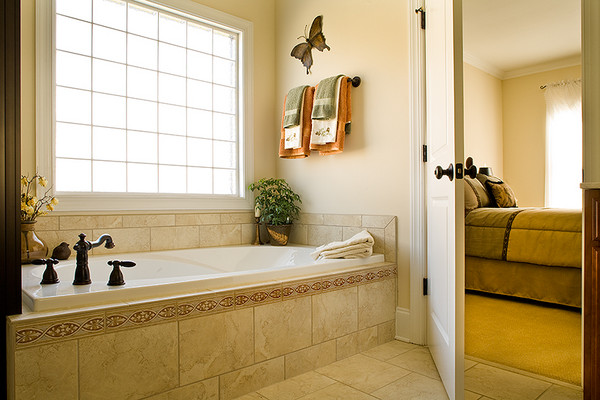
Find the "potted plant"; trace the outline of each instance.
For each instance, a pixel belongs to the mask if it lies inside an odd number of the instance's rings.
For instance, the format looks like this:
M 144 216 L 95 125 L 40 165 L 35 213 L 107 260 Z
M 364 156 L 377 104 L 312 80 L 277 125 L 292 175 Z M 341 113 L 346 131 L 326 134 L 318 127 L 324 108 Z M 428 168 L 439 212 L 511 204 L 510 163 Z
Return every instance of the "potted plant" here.
M 255 216 L 260 217 L 260 221 L 265 223 L 270 236 L 272 245 L 276 245 L 283 246 L 287 244 L 293 221 L 298 218 L 300 210 L 298 203 L 301 203 L 300 196 L 293 191 L 284 179 L 264 178 L 249 185 L 249 190 L 256 191 L 255 204 Z

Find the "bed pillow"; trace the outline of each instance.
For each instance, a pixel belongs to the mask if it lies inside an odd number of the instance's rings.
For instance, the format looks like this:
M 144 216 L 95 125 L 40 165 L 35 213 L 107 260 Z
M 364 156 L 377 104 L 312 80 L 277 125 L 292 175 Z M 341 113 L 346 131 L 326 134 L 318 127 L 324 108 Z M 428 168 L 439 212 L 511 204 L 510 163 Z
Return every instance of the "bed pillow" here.
M 480 181 L 476 179 L 472 179 L 469 177 L 464 177 L 465 183 L 465 193 L 467 190 L 467 186 L 471 189 L 475 196 L 477 201 L 477 207 L 488 207 L 492 206 L 492 202 L 488 193 L 486 189 Z M 465 207 L 467 203 L 467 195 L 465 195 Z
M 490 199 L 490 206 L 488 207 L 495 207 L 499 206 L 496 203 L 494 196 L 491 191 L 491 190 L 487 184 L 488 181 L 500 184 L 504 182 L 500 178 L 490 175 L 481 174 L 477 174 L 476 178 L 482 185 L 486 191 L 487 194 Z
M 493 197 L 497 206 L 502 208 L 517 207 L 517 200 L 511 188 L 504 182 L 495 182 L 491 180 L 487 180 L 486 185 Z
M 479 202 L 475 190 L 472 185 L 465 182 L 464 189 L 465 216 L 469 212 L 479 207 Z

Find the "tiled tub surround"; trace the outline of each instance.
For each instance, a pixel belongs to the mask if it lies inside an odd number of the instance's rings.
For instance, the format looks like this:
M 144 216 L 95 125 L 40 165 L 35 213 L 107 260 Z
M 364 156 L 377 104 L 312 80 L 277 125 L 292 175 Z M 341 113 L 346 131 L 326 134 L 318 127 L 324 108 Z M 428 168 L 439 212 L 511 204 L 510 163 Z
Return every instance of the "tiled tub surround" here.
M 111 250 L 99 247 L 92 250 L 92 254 L 153 251 L 231 245 L 249 244 L 253 242 L 255 233 L 254 216 L 252 212 L 230 212 L 116 215 L 60 215 L 52 214 L 38 219 L 35 230 L 51 250 L 63 241 L 73 245 L 78 239 L 77 235 L 82 232 L 86 234 L 89 240 L 94 240 L 104 233 L 109 233 L 113 238 L 117 247 Z M 374 251 L 385 255 L 386 261 L 396 262 L 396 216 L 321 214 L 301 213 L 299 220 L 294 223 L 290 239 L 291 243 L 316 246 L 338 240 L 346 240 L 363 229 L 367 229 L 375 239 Z M 76 255 L 72 252 L 71 259 Z
M 91 308 L 58 313 L 33 313 L 10 317 L 8 323 L 9 382 L 11 399 L 222 399 L 231 399 L 260 388 L 326 365 L 393 339 L 396 289 L 396 265 L 387 262 L 361 267 L 350 272 L 282 281 L 275 284 L 243 287 L 191 296 L 124 305 L 119 307 Z

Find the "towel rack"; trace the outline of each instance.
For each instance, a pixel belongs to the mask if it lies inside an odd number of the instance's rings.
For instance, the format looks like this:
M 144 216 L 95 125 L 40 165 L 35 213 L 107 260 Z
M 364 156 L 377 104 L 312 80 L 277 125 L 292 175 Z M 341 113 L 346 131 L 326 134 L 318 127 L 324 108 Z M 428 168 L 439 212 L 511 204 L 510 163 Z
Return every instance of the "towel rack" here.
M 356 87 L 360 86 L 361 82 L 361 78 L 358 76 L 356 76 L 352 78 L 347 78 L 348 83 L 349 82 L 352 82 L 352 86 L 355 87 Z

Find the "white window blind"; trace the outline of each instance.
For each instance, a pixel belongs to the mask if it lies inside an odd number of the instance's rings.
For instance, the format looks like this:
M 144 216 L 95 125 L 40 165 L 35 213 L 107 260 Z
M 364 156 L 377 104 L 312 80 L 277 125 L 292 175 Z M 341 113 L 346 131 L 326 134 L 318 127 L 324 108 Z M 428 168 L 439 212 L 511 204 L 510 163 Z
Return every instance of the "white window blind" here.
M 240 99 L 240 33 L 163 6 L 130 0 L 55 0 L 54 80 L 54 182 L 56 193 L 141 193 L 243 196 L 243 138 L 240 126 L 243 110 Z
M 575 81 L 565 81 L 546 85 L 545 96 L 547 106 L 546 131 L 546 206 L 558 208 L 582 208 L 582 192 L 579 186 L 582 180 L 582 119 L 581 96 L 581 80 Z

